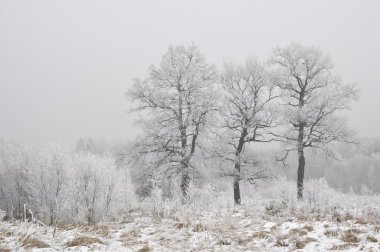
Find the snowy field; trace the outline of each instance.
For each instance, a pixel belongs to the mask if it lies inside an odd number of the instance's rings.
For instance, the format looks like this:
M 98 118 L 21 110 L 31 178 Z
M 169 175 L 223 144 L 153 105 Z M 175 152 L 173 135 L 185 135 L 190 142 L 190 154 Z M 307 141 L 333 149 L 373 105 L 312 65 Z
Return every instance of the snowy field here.
M 189 209 L 179 210 L 168 217 L 164 217 L 139 209 L 133 210 L 117 221 L 111 222 L 101 222 L 94 225 L 75 225 L 59 226 L 53 238 L 54 227 L 44 227 L 36 223 L 13 221 L 4 221 L 0 223 L 0 251 L 142 251 L 314 251 L 380 251 L 380 229 L 379 208 L 374 205 L 370 207 L 364 205 L 361 209 L 335 207 L 330 209 L 312 211 L 305 205 L 292 208 L 285 206 L 280 201 L 266 201 L 262 200 L 246 205 L 209 210 Z M 376 201 L 376 197 L 358 197 L 354 200 L 360 204 L 360 199 L 366 202 Z

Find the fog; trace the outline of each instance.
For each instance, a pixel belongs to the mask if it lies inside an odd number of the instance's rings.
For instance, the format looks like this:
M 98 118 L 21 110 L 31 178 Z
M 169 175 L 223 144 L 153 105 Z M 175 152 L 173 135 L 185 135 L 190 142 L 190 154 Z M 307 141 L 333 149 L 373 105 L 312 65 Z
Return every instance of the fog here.
M 319 251 L 379 251 L 380 232 L 380 79 L 378 62 L 380 58 L 380 1 L 334 0 L 267 0 L 169 0 L 141 1 L 113 0 L 0 0 L 0 251 L 64 250 L 79 251 Z
M 380 57 L 380 36 L 378 30 L 380 26 L 380 1 L 199 1 L 76 1 L 72 0 L 26 1 L 10 1 L 0 0 L 0 137 L 34 145 L 55 141 L 73 145 L 81 137 L 101 138 L 109 141 L 133 139 L 138 131 L 134 123 L 136 116 L 129 113 L 130 105 L 124 94 L 131 87 L 133 78 L 145 76 L 149 65 L 158 63 L 170 44 L 196 44 L 206 56 L 208 62 L 215 63 L 219 69 L 225 60 L 239 62 L 252 55 L 264 58 L 277 46 L 283 46 L 293 41 L 317 47 L 331 54 L 335 65 L 335 71 L 348 83 L 356 82 L 361 91 L 359 101 L 354 104 L 349 120 L 360 136 L 380 136 L 380 114 L 378 98 L 380 78 L 378 71 L 378 61 Z

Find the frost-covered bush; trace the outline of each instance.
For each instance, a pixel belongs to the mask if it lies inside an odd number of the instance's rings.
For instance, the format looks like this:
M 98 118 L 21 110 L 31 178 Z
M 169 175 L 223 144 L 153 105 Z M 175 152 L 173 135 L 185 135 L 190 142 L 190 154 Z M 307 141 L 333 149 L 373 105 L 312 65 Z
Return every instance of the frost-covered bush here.
M 13 142 L 7 142 L 0 139 L 0 208 L 8 213 L 8 215 L 17 218 L 22 218 L 23 214 L 23 204 L 29 203 L 28 191 L 26 184 L 29 179 L 31 160 L 30 158 L 31 154 L 29 150 L 18 144 Z
M 88 152 L 83 154 L 77 154 L 73 156 L 71 162 L 72 176 L 69 188 L 70 188 L 71 201 L 69 202 L 71 211 L 71 216 L 74 220 L 81 221 L 85 221 L 89 223 L 93 223 L 103 218 L 114 216 L 123 211 L 127 210 L 129 203 L 134 200 L 129 177 L 129 173 L 124 170 L 117 168 L 112 157 L 108 155 L 102 157 Z
M 265 207 L 265 213 L 271 216 L 274 216 L 282 213 L 287 207 L 287 205 L 285 201 L 279 201 L 271 200 Z
M 27 150 L 16 144 L 0 141 L 0 209 L 5 211 L 11 216 L 22 219 L 24 214 L 24 205 L 27 212 L 31 212 L 35 218 L 48 224 L 55 224 L 62 222 L 94 223 L 102 219 L 119 218 L 120 215 L 133 207 L 136 201 L 129 170 L 121 165 L 116 165 L 112 154 L 102 153 L 102 155 L 83 151 L 74 152 L 60 145 L 54 144 L 47 145 L 33 151 Z
M 69 153 L 62 146 L 50 144 L 40 149 L 38 152 L 34 153 L 32 163 L 28 171 L 28 180 L 25 182 L 28 189 L 29 206 L 36 217 L 46 220 L 51 224 L 56 223 L 62 216 L 62 212 L 70 196 L 68 189 L 70 185 L 70 172 L 68 164 L 69 160 Z
M 304 201 L 312 212 L 320 209 L 329 207 L 333 207 L 334 203 L 334 199 L 340 193 L 330 187 L 327 182 L 323 177 L 319 179 L 311 179 L 307 180 L 304 186 Z

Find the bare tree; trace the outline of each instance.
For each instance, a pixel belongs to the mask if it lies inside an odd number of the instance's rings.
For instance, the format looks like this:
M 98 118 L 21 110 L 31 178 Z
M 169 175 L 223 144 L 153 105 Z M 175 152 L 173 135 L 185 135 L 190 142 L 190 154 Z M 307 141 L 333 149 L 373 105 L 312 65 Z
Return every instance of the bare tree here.
M 347 129 L 345 121 L 339 116 L 339 112 L 349 109 L 350 102 L 357 97 L 357 90 L 351 85 L 343 85 L 340 79 L 333 75 L 333 66 L 330 57 L 314 47 L 304 47 L 298 44 L 294 43 L 287 47 L 274 49 L 274 54 L 270 62 L 276 66 L 275 76 L 277 77 L 278 85 L 284 92 L 283 98 L 283 102 L 285 129 L 282 134 L 271 133 L 281 141 L 288 145 L 285 156 L 286 157 L 289 151 L 297 151 L 298 155 L 297 190 L 297 198 L 302 200 L 303 194 L 303 184 L 305 168 L 305 161 L 304 150 L 309 147 L 318 148 L 323 150 L 328 153 L 328 143 L 335 141 L 351 141 L 352 131 Z
M 180 174 L 183 197 L 186 198 L 189 183 L 191 179 L 192 161 L 194 154 L 198 148 L 199 139 L 214 108 L 215 99 L 212 91 L 217 75 L 214 67 L 206 63 L 205 58 L 193 44 L 187 47 L 183 46 L 170 46 L 168 52 L 164 55 L 158 69 L 152 66 L 149 71 L 149 75 L 145 80 L 136 79 L 133 87 L 127 94 L 133 101 L 137 103 L 136 110 L 145 112 L 144 119 L 140 121 L 145 135 L 139 139 L 135 147 L 139 156 L 146 161 L 145 166 L 151 169 L 160 169 L 167 178 L 175 174 Z
M 241 200 L 239 182 L 243 177 L 252 183 L 257 179 L 264 178 L 267 176 L 263 170 L 255 170 L 251 167 L 257 165 L 257 160 L 251 155 L 243 155 L 247 144 L 254 142 L 269 142 L 273 136 L 267 134 L 268 129 L 274 127 L 276 117 L 274 112 L 270 105 L 273 99 L 280 97 L 275 87 L 268 77 L 263 65 L 259 63 L 256 59 L 249 59 L 244 66 L 235 66 L 232 64 L 226 64 L 222 76 L 221 81 L 224 93 L 224 100 L 221 111 L 222 119 L 222 131 L 220 137 L 226 148 L 218 152 L 218 156 L 234 164 L 234 169 L 232 173 L 226 174 L 234 177 L 233 186 L 235 203 L 240 204 Z M 244 166 L 249 167 L 250 173 L 243 175 L 241 168 Z

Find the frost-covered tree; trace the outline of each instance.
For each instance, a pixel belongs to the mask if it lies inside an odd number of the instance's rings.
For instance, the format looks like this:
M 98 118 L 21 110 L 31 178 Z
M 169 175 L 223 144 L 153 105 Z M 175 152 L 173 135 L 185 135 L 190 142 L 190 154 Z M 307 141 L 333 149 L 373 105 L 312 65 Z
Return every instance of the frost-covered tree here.
M 346 123 L 339 112 L 349 109 L 350 102 L 357 97 L 357 90 L 351 85 L 344 85 L 339 78 L 333 74 L 333 66 L 330 57 L 314 47 L 304 47 L 298 44 L 294 43 L 284 48 L 279 48 L 275 49 L 271 62 L 276 68 L 275 75 L 277 77 L 278 87 L 283 90 L 282 106 L 284 111 L 283 118 L 285 129 L 283 134 L 271 133 L 288 146 L 286 154 L 293 150 L 297 151 L 298 157 L 297 186 L 297 195 L 298 199 L 302 199 L 303 195 L 303 184 L 305 168 L 305 159 L 304 150 L 309 147 L 321 149 L 328 153 L 328 143 L 335 141 L 350 141 L 352 136 L 352 132 L 346 128 Z
M 144 132 L 143 136 L 139 138 L 135 146 L 140 160 L 144 159 L 144 166 L 150 169 L 158 169 L 166 177 L 170 177 L 176 174 L 180 174 L 183 197 L 187 198 L 187 191 L 194 167 L 193 158 L 199 147 L 199 140 L 203 133 L 214 108 L 215 104 L 213 88 L 217 78 L 216 68 L 208 64 L 198 48 L 193 46 L 170 46 L 158 67 L 151 66 L 147 79 L 136 79 L 134 85 L 127 94 L 136 104 L 135 110 L 143 112 L 144 116 L 140 123 Z
M 263 178 L 267 176 L 263 170 L 254 169 L 258 160 L 252 156 L 252 153 L 245 153 L 248 144 L 255 142 L 266 142 L 270 141 L 271 136 L 267 134 L 268 130 L 275 127 L 275 122 L 276 116 L 271 106 L 274 99 L 280 97 L 274 84 L 268 77 L 264 65 L 259 63 L 256 59 L 250 58 L 243 66 L 236 66 L 232 64 L 226 64 L 221 77 L 221 81 L 223 92 L 223 100 L 221 104 L 220 111 L 222 123 L 219 137 L 222 148 L 215 148 L 215 153 L 224 160 L 233 164 L 234 170 L 227 174 L 233 177 L 234 202 L 239 205 L 241 200 L 240 192 L 239 181 L 245 179 L 252 183 L 257 179 Z M 246 168 L 244 173 L 242 168 Z

